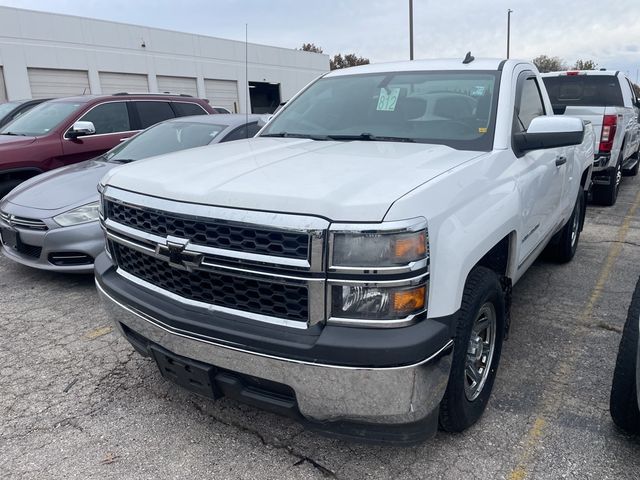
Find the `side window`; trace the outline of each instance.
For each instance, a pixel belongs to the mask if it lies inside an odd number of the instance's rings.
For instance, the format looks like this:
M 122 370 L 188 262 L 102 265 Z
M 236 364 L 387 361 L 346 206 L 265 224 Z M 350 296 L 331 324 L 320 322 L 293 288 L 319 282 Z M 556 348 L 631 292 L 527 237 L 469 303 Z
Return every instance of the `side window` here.
M 126 102 L 111 102 L 96 106 L 79 119 L 81 121 L 89 121 L 93 123 L 97 134 L 104 134 L 122 132 L 131 130 Z
M 195 103 L 172 102 L 174 110 L 176 111 L 177 116 L 203 115 L 208 113 L 199 105 Z
M 238 127 L 225 136 L 226 137 L 220 141 L 222 142 L 226 142 L 238 140 L 247 138 L 248 134 L 247 125 L 242 126 Z
M 627 80 L 631 92 L 632 106 L 634 106 L 637 102 L 637 96 L 634 88 L 632 83 L 628 78 Z
M 168 102 L 154 101 L 135 101 L 141 124 L 141 128 L 144 129 L 159 122 L 176 117 L 169 103 Z
M 545 115 L 545 112 L 537 81 L 535 77 L 529 77 L 523 81 L 519 97 L 516 101 L 516 114 L 514 120 L 514 131 L 526 131 L 534 118 L 540 116 Z

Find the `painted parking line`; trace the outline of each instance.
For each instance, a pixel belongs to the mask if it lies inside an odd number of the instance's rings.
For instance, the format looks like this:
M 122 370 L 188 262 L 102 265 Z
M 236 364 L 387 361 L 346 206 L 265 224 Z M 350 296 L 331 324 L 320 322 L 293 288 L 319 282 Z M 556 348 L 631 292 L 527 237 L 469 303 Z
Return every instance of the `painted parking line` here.
M 522 450 L 519 455 L 516 464 L 507 476 L 508 480 L 522 480 L 526 478 L 530 466 L 535 460 L 535 453 L 542 441 L 545 429 L 552 416 L 557 413 L 562 402 L 562 382 L 552 382 L 550 388 L 545 391 L 533 424 L 521 440 Z M 592 318 L 594 307 L 601 297 L 605 286 L 617 259 L 621 252 L 632 221 L 636 212 L 640 206 L 640 191 L 624 218 L 623 223 L 619 228 L 615 239 L 610 248 L 595 285 L 586 304 L 579 317 L 580 321 L 573 335 L 574 339 L 582 338 L 588 333 L 593 322 Z M 579 356 L 579 341 L 573 341 L 564 361 L 561 361 L 556 374 L 557 378 L 567 378 L 574 372 Z
M 113 328 L 112 326 L 103 326 L 90 331 L 84 336 L 90 340 L 93 340 L 108 334 L 112 332 Z

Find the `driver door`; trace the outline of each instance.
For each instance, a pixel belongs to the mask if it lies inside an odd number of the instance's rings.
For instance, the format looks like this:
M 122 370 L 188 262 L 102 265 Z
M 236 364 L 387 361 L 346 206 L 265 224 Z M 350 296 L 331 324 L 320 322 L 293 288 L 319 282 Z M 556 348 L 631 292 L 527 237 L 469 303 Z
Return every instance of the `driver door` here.
M 551 148 L 547 149 L 532 150 L 518 156 L 516 161 L 520 166 L 518 183 L 522 205 L 520 241 L 521 245 L 518 266 L 523 265 L 542 242 L 546 241 L 555 230 L 559 221 L 564 181 L 569 160 L 565 155 L 564 149 Z M 518 76 L 512 133 L 526 131 L 534 118 L 547 114 L 544 104 L 537 76 L 532 71 L 525 71 Z
M 136 131 L 132 129 L 128 105 L 127 101 L 118 101 L 99 104 L 88 111 L 73 121 L 89 121 L 93 123 L 96 130 L 95 134 L 70 139 L 67 133 L 73 123 L 68 126 L 62 138 L 63 154 L 61 158 L 63 164 L 67 165 L 96 157 L 111 149 L 127 138 L 133 135 Z

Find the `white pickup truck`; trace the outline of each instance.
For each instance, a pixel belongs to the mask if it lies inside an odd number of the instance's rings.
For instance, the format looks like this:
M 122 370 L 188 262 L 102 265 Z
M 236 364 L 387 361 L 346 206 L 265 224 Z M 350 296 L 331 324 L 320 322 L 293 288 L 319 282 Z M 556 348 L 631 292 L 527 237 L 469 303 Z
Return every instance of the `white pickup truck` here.
M 165 377 L 197 393 L 214 398 L 224 394 L 294 418 L 319 431 L 354 439 L 410 443 L 434 434 L 439 423 L 446 431 L 462 431 L 480 418 L 490 396 L 508 323 L 511 289 L 546 246 L 557 261 L 569 261 L 576 251 L 585 211 L 585 197 L 593 163 L 594 131 L 579 119 L 554 115 L 542 81 L 533 64 L 514 60 L 440 60 L 370 65 L 330 72 L 300 91 L 253 139 L 172 154 L 114 169 L 101 181 L 101 221 L 107 237 L 107 251 L 96 260 L 96 283 L 104 304 L 119 331 L 141 353 L 154 359 Z
M 620 71 L 604 70 L 592 70 L 588 71 L 566 71 L 546 73 L 542 76 L 555 113 L 576 117 L 591 122 L 595 134 L 596 148 L 594 165 L 592 195 L 595 202 L 609 206 L 615 204 L 623 175 L 633 176 L 637 174 L 640 163 L 639 155 L 640 145 L 640 102 L 628 77 Z

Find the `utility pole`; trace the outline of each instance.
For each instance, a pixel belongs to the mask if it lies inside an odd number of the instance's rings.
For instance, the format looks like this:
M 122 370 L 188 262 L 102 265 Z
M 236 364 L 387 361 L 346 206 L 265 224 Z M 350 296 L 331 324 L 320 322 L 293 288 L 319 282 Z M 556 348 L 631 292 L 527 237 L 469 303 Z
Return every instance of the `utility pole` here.
M 410 60 L 414 60 L 414 49 L 413 26 L 413 0 L 409 0 L 409 28 L 410 56 Z
M 507 16 L 507 51 L 506 58 L 509 59 L 510 57 L 510 20 L 511 14 L 514 10 L 508 9 Z

